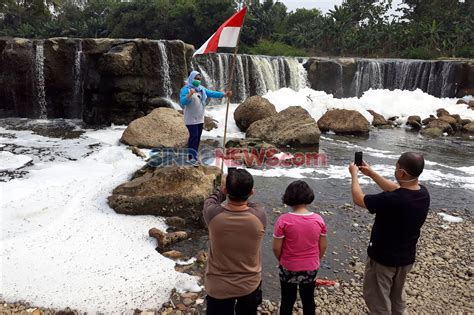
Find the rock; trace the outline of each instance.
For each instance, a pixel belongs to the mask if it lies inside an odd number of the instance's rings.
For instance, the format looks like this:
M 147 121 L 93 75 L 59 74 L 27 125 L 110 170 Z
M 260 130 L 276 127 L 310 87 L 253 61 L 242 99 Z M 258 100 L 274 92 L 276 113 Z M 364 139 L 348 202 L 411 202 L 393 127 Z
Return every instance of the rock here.
M 474 134 L 474 122 L 469 123 L 464 125 L 463 124 L 462 131 L 469 133 Z
M 188 233 L 183 231 L 174 232 L 170 233 L 166 233 L 156 228 L 153 228 L 149 230 L 149 236 L 154 238 L 157 239 L 158 243 L 158 247 L 161 253 L 166 247 L 167 247 L 171 245 L 180 241 L 188 238 Z M 177 253 L 172 253 L 175 254 Z
M 420 130 L 422 126 L 421 117 L 419 116 L 409 116 L 407 120 L 406 125 L 407 125 L 413 128 L 412 129 L 416 130 Z
M 443 135 L 444 131 L 440 128 L 425 128 L 421 130 L 421 134 L 425 136 L 434 137 L 439 137 Z
M 149 214 L 169 217 L 174 216 L 185 218 L 187 222 L 195 221 L 201 218 L 202 208 L 204 200 L 212 193 L 216 184 L 220 182 L 220 169 L 216 167 L 206 167 L 202 166 L 194 167 L 170 166 L 156 169 L 148 168 L 144 168 L 136 172 L 131 181 L 120 185 L 113 190 L 112 195 L 108 197 L 108 204 L 118 213 L 136 215 L 142 215 Z
M 169 108 L 174 108 L 173 103 L 168 99 L 161 97 L 154 97 L 149 99 L 145 102 L 146 109 L 145 107 L 145 111 L 147 115 L 148 114 L 156 108 L 162 108 L 160 107 Z
M 128 42 L 126 43 L 120 44 L 113 47 L 106 53 L 102 57 L 99 63 L 99 66 L 103 73 L 116 76 L 127 75 L 134 73 L 139 61 L 137 57 L 138 55 L 138 49 L 136 43 L 132 42 Z
M 356 59 L 352 58 L 309 58 L 307 62 L 302 65 L 307 70 L 308 81 L 312 89 L 320 91 L 324 91 L 328 94 L 332 94 L 337 98 L 357 96 L 354 95 L 353 80 L 358 68 Z
M 183 116 L 173 109 L 165 108 L 157 108 L 147 115 L 147 116 L 139 118 L 131 122 L 125 130 L 121 138 L 121 142 L 142 148 L 154 148 L 158 147 L 163 148 L 172 148 L 185 147 L 189 138 L 189 134 L 184 122 Z
M 456 128 L 457 120 L 453 117 L 449 115 L 444 115 L 438 118 L 440 119 L 438 120 L 443 121 L 449 123 L 454 130 Z
M 177 259 L 179 259 L 183 257 L 183 253 L 179 251 L 175 250 L 170 250 L 172 251 L 167 251 L 162 253 L 162 255 L 168 258 L 176 260 Z
M 448 111 L 443 108 L 438 109 L 436 110 L 436 114 L 438 118 L 442 116 L 448 115 L 449 117 L 450 113 Z
M 267 100 L 267 99 L 260 96 L 251 96 L 238 106 L 234 112 L 234 119 L 239 129 L 245 132 L 252 123 L 263 119 L 268 118 L 277 114 L 277 112 L 274 105 Z
M 431 121 L 427 126 L 427 128 L 438 128 L 442 130 L 444 132 L 448 132 L 446 133 L 451 134 L 453 133 L 453 129 L 451 125 L 447 122 L 439 119 L 438 119 Z
M 317 145 L 319 144 L 320 132 L 316 122 L 306 110 L 299 106 L 291 106 L 275 115 L 255 122 L 251 124 L 246 133 L 246 137 L 251 138 L 257 138 L 278 146 L 284 146 L 288 145 L 295 146 L 306 146 Z
M 471 123 L 471 120 L 469 119 L 461 119 L 460 124 L 463 126 L 467 124 Z
M 338 134 L 367 134 L 369 131 L 369 123 L 365 117 L 357 111 L 353 110 L 337 109 L 327 111 L 317 122 L 319 128 L 322 132 L 333 131 Z
M 426 125 L 430 123 L 431 121 L 436 120 L 436 117 L 434 115 L 430 115 L 430 117 L 423 119 L 422 124 L 422 125 Z
M 246 138 L 244 139 L 232 139 L 226 142 L 226 159 L 232 160 L 236 163 L 242 163 L 248 167 L 252 167 L 257 168 L 263 166 L 265 160 L 269 159 L 281 151 L 273 145 L 266 142 L 262 140 L 255 138 Z
M 130 146 L 126 148 L 130 150 L 131 150 L 133 154 L 137 155 L 137 156 L 145 159 L 146 158 L 147 158 L 146 154 L 144 153 L 138 148 L 134 146 Z
M 166 218 L 165 222 L 167 225 L 175 227 L 182 228 L 185 226 L 186 222 L 183 218 L 176 216 L 172 216 L 174 217 L 170 217 Z
M 379 114 L 372 110 L 367 110 L 373 117 L 372 125 L 376 127 L 389 125 L 386 119 L 380 114 Z
M 474 111 L 474 100 L 472 100 L 468 102 L 468 108 L 473 109 Z
M 210 117 L 206 116 L 204 118 L 204 122 L 203 129 L 207 131 L 212 131 L 210 130 L 214 129 L 218 128 L 218 121 Z
M 462 99 L 460 99 L 455 103 L 458 104 L 466 104 L 467 106 L 468 103 Z
M 189 298 L 184 298 L 183 300 L 183 304 L 187 306 L 189 306 L 193 304 L 194 302 L 194 300 Z
M 197 253 L 196 257 L 196 261 L 201 264 L 205 264 L 207 262 L 208 256 L 207 251 L 203 250 L 201 250 Z

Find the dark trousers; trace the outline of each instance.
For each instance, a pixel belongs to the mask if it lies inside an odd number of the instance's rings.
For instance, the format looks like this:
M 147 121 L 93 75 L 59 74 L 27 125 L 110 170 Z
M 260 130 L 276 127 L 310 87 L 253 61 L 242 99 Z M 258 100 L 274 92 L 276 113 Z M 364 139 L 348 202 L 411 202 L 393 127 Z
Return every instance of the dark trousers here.
M 203 127 L 203 123 L 199 124 L 189 125 L 186 125 L 186 126 L 189 132 L 188 148 L 189 152 L 191 158 L 197 160 L 197 153 L 199 148 L 200 140 L 202 133 Z
M 248 295 L 240 297 L 235 298 L 223 299 L 216 299 L 208 295 L 206 298 L 207 302 L 207 314 L 210 315 L 257 315 L 257 307 L 261 304 L 262 300 L 262 296 L 261 283 L 258 288 L 253 292 Z
M 315 281 L 307 284 L 297 284 L 284 282 L 280 281 L 281 287 L 281 296 L 280 315 L 293 315 L 293 306 L 296 301 L 298 288 L 303 306 L 303 315 L 314 315 L 316 306 L 315 305 L 314 297 L 315 285 Z

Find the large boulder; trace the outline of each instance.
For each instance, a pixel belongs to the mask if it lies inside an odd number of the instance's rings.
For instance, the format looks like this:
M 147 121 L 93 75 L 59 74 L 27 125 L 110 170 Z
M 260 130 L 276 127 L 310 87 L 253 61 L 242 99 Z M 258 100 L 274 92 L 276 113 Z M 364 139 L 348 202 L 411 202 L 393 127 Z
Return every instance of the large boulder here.
M 158 147 L 165 148 L 172 148 L 185 147 L 189 138 L 189 134 L 184 122 L 183 115 L 173 109 L 167 108 L 157 108 L 147 115 L 131 122 L 125 130 L 121 138 L 121 142 L 130 145 L 142 148 L 154 148 Z
M 220 169 L 216 167 L 208 167 L 200 166 L 196 167 L 182 166 L 170 166 L 172 167 L 152 168 L 144 168 L 136 172 L 131 181 L 120 185 L 113 190 L 112 195 L 108 197 L 108 203 L 117 213 L 135 215 L 155 215 L 168 217 L 177 216 L 183 218 L 188 222 L 195 222 L 201 218 L 202 209 L 204 201 L 212 192 L 216 186 L 220 181 Z
M 338 134 L 368 134 L 370 125 L 367 119 L 361 114 L 357 111 L 353 110 L 340 109 L 328 110 L 317 122 L 319 129 L 323 132 L 332 131 Z
M 453 129 L 454 130 L 456 130 L 461 129 L 459 128 L 463 126 L 459 126 L 458 120 L 454 117 L 451 115 L 444 115 L 440 117 L 439 116 L 439 120 L 449 123 Z M 460 122 L 460 118 L 459 116 L 459 120 Z
M 445 133 L 449 134 L 453 134 L 454 131 L 452 127 L 448 122 L 438 119 L 432 121 L 427 124 L 426 128 L 425 128 L 421 130 L 421 134 L 427 136 L 440 136 L 444 134 Z
M 382 127 L 389 126 L 389 124 L 385 118 L 380 114 L 372 110 L 367 110 L 373 117 L 372 125 L 376 127 Z
M 253 138 L 257 138 L 279 146 L 291 145 L 294 146 L 309 146 L 319 144 L 320 131 L 315 120 L 306 110 L 299 106 L 291 106 L 275 115 L 255 122 L 251 124 L 246 133 L 246 137 Z
M 234 118 L 236 123 L 240 130 L 245 132 L 252 123 L 256 121 L 270 117 L 277 114 L 275 107 L 269 100 L 260 96 L 251 96 L 238 106 L 234 112 Z

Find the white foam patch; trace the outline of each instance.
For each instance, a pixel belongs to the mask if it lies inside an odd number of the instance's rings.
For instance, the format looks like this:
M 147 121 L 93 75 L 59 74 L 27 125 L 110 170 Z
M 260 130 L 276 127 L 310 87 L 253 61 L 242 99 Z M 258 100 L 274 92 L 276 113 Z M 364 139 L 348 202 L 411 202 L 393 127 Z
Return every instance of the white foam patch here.
M 24 167 L 24 166 L 32 161 L 32 158 L 26 155 L 17 155 L 10 152 L 4 151 L 0 151 L 0 171 L 10 171 Z
M 116 214 L 107 204 L 107 198 L 114 187 L 126 181 L 132 173 L 142 165 L 143 161 L 129 152 L 124 146 L 106 146 L 102 149 L 79 161 L 58 162 L 45 165 L 42 169 L 32 170 L 27 178 L 11 180 L 0 184 L 0 199 L 2 203 L 2 232 L 0 244 L 2 267 L 0 294 L 4 300 L 13 301 L 20 300 L 45 307 L 60 308 L 69 307 L 90 313 L 101 312 L 113 313 L 130 312 L 134 309 L 155 309 L 168 299 L 172 288 L 178 287 L 182 290 L 200 290 L 195 277 L 175 271 L 173 261 L 155 252 L 156 242 L 148 236 L 148 230 L 153 227 L 166 229 L 163 219 L 152 216 L 129 216 Z M 106 135 L 104 141 L 113 139 Z
M 440 215 L 444 221 L 450 222 L 453 223 L 459 223 L 463 221 L 464 220 L 460 217 L 453 216 L 442 212 L 439 212 L 438 215 Z
M 387 119 L 391 117 L 397 116 L 400 123 L 405 123 L 409 115 L 418 115 L 423 119 L 436 114 L 436 109 L 443 108 L 452 114 L 459 114 L 462 118 L 474 120 L 474 111 L 470 110 L 466 105 L 460 104 L 456 104 L 458 98 L 437 98 L 418 89 L 414 91 L 396 90 L 392 91 L 388 90 L 369 90 L 364 93 L 361 98 L 345 98 L 339 99 L 322 91 L 316 91 L 307 87 L 299 91 L 295 91 L 289 88 L 284 88 L 274 91 L 270 91 L 263 96 L 269 100 L 276 108 L 278 112 L 292 106 L 300 106 L 306 109 L 316 121 L 328 110 L 335 109 L 345 109 L 358 111 L 371 123 L 374 117 L 366 110 L 373 110 L 382 115 Z M 222 136 L 224 126 L 226 105 L 215 105 L 207 107 L 207 114 L 218 121 L 219 128 L 202 134 L 209 136 Z M 238 104 L 231 104 L 229 110 L 228 137 L 243 137 L 244 133 L 240 132 L 233 118 L 233 114 Z
M 99 141 L 110 145 L 117 145 L 119 144 L 119 140 L 127 126 L 116 126 L 112 125 L 110 128 L 97 130 L 89 130 L 82 135 Z

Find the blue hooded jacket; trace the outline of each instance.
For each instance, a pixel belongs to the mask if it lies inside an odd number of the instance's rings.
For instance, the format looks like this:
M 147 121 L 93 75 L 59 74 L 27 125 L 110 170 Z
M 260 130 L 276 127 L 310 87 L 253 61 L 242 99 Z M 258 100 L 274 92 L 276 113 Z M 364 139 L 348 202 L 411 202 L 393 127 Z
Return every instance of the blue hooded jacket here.
M 226 95 L 222 92 L 209 90 L 205 88 L 205 87 L 201 85 L 197 87 L 193 86 L 193 82 L 196 76 L 201 74 L 197 71 L 192 71 L 188 77 L 186 85 L 181 89 L 180 94 L 180 104 L 183 109 L 191 102 L 187 98 L 190 89 L 193 89 L 201 95 L 200 98 L 203 106 L 207 105 L 207 98 L 222 98 Z

